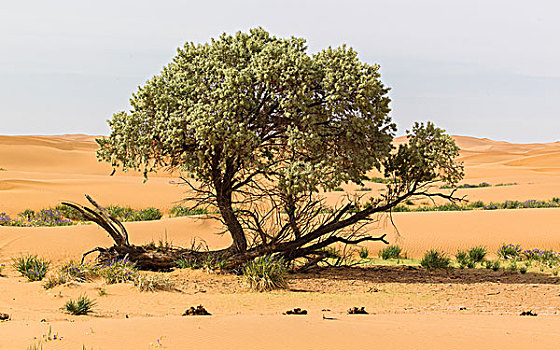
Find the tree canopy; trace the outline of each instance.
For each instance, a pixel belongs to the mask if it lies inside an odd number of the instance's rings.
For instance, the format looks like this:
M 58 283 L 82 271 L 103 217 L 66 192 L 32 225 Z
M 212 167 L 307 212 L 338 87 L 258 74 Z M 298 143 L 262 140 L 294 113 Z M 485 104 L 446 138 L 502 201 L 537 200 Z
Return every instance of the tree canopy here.
M 109 122 L 112 131 L 110 137 L 99 139 L 98 159 L 110 162 L 113 166 L 142 171 L 145 175 L 162 168 L 179 169 L 189 175 L 183 178 L 198 204 L 215 206 L 234 242 L 229 252 L 246 256 L 268 252 L 281 252 L 287 259 L 307 256 L 334 242 L 353 243 L 358 241 L 381 239 L 359 231 L 357 226 L 376 212 L 387 211 L 407 198 L 420 195 L 454 198 L 450 195 L 430 191 L 430 185 L 438 181 L 456 184 L 463 176 L 462 166 L 454 161 L 459 152 L 454 140 L 432 124 L 415 124 L 408 133 L 408 142 L 395 149 L 392 144 L 397 129 L 390 116 L 388 89 L 380 80 L 379 66 L 362 62 L 354 50 L 345 46 L 326 49 L 309 55 L 304 38 L 276 38 L 260 27 L 245 33 L 225 34 L 204 44 L 187 43 L 161 72 L 138 89 L 131 99 L 131 111 L 116 113 Z M 390 179 L 386 193 L 378 198 L 350 198 L 341 208 L 325 208 L 318 194 L 321 190 L 331 190 L 346 182 L 361 183 L 374 168 Z

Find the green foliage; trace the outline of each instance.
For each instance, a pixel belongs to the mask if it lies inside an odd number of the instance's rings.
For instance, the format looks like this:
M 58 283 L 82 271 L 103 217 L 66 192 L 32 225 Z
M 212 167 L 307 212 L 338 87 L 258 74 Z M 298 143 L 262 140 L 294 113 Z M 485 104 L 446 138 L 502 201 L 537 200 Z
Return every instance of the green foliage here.
M 367 259 L 369 256 L 369 251 L 367 247 L 362 247 L 359 253 L 360 258 L 363 259 Z
M 151 207 L 145 209 L 135 210 L 129 207 L 124 207 L 115 205 L 111 205 L 105 208 L 110 215 L 123 222 L 141 221 L 145 221 L 158 220 L 162 217 L 162 213 L 159 209 Z
M 514 259 L 518 258 L 521 252 L 521 248 L 519 245 L 507 244 L 509 245 L 504 244 L 498 249 L 497 253 L 498 257 L 505 259 Z
M 4 275 L 3 274 L 3 271 L 5 267 L 5 264 L 0 264 L 0 276 Z
M 175 261 L 177 267 L 181 269 L 186 269 L 188 268 L 193 269 L 197 269 L 201 267 L 201 265 L 198 261 L 197 257 L 195 256 L 185 256 L 180 258 Z
M 518 270 L 518 266 L 516 261 L 514 260 L 512 260 L 509 265 L 508 268 L 508 270 L 514 272 Z
M 59 204 L 54 208 L 58 211 L 66 218 L 70 220 L 77 221 L 84 221 L 85 219 L 81 213 L 77 210 L 74 208 L 67 205 L 61 204 Z
M 13 259 L 13 263 L 12 265 L 15 270 L 25 277 L 30 281 L 41 281 L 45 276 L 49 268 L 50 262 L 46 260 L 35 255 L 27 255 L 17 258 Z
M 487 252 L 485 248 L 481 246 L 477 246 L 477 247 L 472 248 L 468 251 L 468 255 L 471 261 L 475 263 L 481 263 L 485 258 L 487 254 Z
M 104 265 L 98 268 L 98 274 L 104 279 L 105 283 L 109 284 L 124 283 L 132 281 L 133 282 L 137 278 L 138 274 L 135 264 L 126 259 L 120 260 L 112 260 L 108 262 Z
M 391 245 L 384 248 L 378 253 L 380 257 L 384 260 L 393 259 L 397 259 L 399 258 L 401 253 L 402 253 L 402 249 L 400 246 L 396 245 Z
M 458 263 L 460 268 L 464 268 L 468 266 L 471 261 L 469 257 L 467 252 L 459 250 L 456 255 L 457 264 Z
M 438 269 L 446 269 L 450 267 L 451 261 L 445 254 L 437 250 L 433 249 L 427 252 L 426 252 L 423 258 L 420 262 L 421 266 L 429 270 Z
M 93 308 L 96 304 L 95 300 L 89 299 L 86 295 L 82 295 L 75 300 L 69 299 L 65 304 L 65 308 L 67 312 L 73 315 L 86 315 L 89 313 L 93 312 Z
M 163 167 L 181 169 L 191 176 L 182 179 L 198 189 L 199 203 L 218 207 L 234 241 L 233 248 L 242 251 L 247 249 L 247 230 L 255 231 L 252 214 L 258 215 L 250 204 L 246 204 L 254 211 L 233 210 L 232 204 L 237 195 L 250 193 L 249 198 L 270 198 L 278 211 L 294 206 L 298 224 L 312 233 L 313 220 L 306 220 L 302 208 L 306 200 L 321 190 L 332 190 L 347 182 L 361 184 L 368 172 L 374 169 L 384 172 L 383 177 L 404 184 L 398 188 L 421 188 L 429 182 L 440 180 L 453 184 L 463 177 L 463 167 L 453 161 L 460 152 L 452 138 L 431 123 L 423 124 L 417 123 L 407 133 L 408 143 L 399 145 L 397 152 L 391 152 L 396 128 L 389 114 L 389 89 L 381 82 L 379 66 L 361 62 L 354 50 L 345 46 L 325 49 L 310 55 L 304 39 L 292 37 L 285 39 L 274 37 L 260 27 L 245 33 L 225 34 L 205 44 L 186 43 L 161 72 L 139 88 L 130 100 L 132 110 L 115 113 L 109 123 L 111 131 L 110 137 L 98 139 L 98 159 L 109 162 L 114 167 L 143 172 L 145 176 Z M 259 227 L 271 227 L 271 232 L 285 223 L 273 223 L 273 214 Z M 284 241 L 294 238 L 294 234 L 286 234 Z
M 192 208 L 186 207 L 179 205 L 172 207 L 169 212 L 169 215 L 172 217 L 191 216 L 198 215 L 204 215 L 209 214 L 209 211 L 205 208 Z
M 286 273 L 286 267 L 282 258 L 270 256 L 263 256 L 247 262 L 243 270 L 243 275 L 249 286 L 253 290 L 262 292 L 277 289 L 283 289 L 287 288 Z

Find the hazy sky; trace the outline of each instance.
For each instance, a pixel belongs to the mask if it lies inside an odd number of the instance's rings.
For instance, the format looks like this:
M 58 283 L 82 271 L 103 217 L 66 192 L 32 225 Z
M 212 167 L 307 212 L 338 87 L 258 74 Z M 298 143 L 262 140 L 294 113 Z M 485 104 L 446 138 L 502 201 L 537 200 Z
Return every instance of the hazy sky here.
M 392 90 L 392 115 L 402 132 L 416 120 L 432 120 L 450 133 L 519 142 L 560 141 L 560 48 L 558 44 L 560 4 L 556 1 L 431 0 L 371 1 L 232 1 L 198 1 L 40 0 L 12 1 L 0 0 L 0 134 L 51 134 L 70 133 L 109 134 L 106 121 L 115 112 L 128 108 L 128 99 L 136 87 L 158 72 L 174 56 L 176 48 L 188 41 L 203 42 L 224 32 L 232 33 L 260 25 L 276 36 L 295 36 L 307 38 L 310 52 L 346 43 L 353 47 L 364 61 L 381 64 L 382 79 Z

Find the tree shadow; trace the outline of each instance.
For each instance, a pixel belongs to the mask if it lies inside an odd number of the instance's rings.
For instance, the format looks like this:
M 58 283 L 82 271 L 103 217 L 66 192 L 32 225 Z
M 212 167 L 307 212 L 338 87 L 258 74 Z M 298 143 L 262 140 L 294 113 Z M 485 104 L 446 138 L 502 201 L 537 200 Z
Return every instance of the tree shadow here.
M 295 273 L 290 277 L 295 280 L 319 279 L 342 280 L 354 280 L 377 283 L 421 283 L 432 284 L 436 283 L 443 284 L 465 284 L 488 283 L 517 284 L 537 284 L 556 285 L 560 284 L 560 277 L 553 276 L 543 273 L 527 272 L 525 275 L 515 271 L 504 270 L 494 271 L 487 269 L 475 268 L 477 269 L 443 269 L 430 271 L 418 266 L 399 265 L 395 266 L 375 265 L 364 267 L 320 267 L 305 273 Z

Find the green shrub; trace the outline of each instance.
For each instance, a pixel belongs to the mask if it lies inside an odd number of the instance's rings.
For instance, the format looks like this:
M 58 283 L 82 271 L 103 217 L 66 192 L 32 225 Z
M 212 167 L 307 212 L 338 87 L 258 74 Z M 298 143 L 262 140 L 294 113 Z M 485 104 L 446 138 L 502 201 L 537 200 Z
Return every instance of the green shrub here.
M 517 271 L 518 269 L 517 263 L 514 259 L 514 261 L 511 261 L 509 267 L 508 265 L 508 270 L 513 271 Z
M 519 245 L 507 244 L 509 245 L 504 244 L 498 249 L 497 253 L 498 257 L 505 259 L 514 259 L 518 258 L 521 252 L 521 248 Z
M 430 270 L 435 269 L 445 269 L 450 267 L 451 261 L 445 254 L 437 250 L 433 249 L 427 252 L 426 252 L 420 264 L 425 268 Z
M 360 258 L 363 259 L 367 259 L 369 255 L 369 251 L 367 247 L 362 247 L 359 253 Z
M 0 264 L 0 276 L 4 275 L 3 274 L 3 271 L 5 267 L 5 264 Z
M 144 209 L 135 211 L 133 215 L 133 220 L 131 221 L 150 221 L 157 220 L 161 219 L 162 215 L 161 211 L 159 209 L 152 207 L 151 207 Z
M 179 205 L 172 207 L 169 212 L 169 215 L 172 217 L 191 216 L 198 215 L 204 215 L 209 214 L 209 211 L 205 208 L 192 208 L 186 207 Z
M 29 221 L 31 220 L 36 216 L 35 211 L 34 211 L 30 209 L 25 209 L 24 211 L 18 214 L 18 216 L 25 220 Z
M 137 278 L 138 272 L 134 264 L 126 259 L 120 260 L 112 260 L 108 262 L 104 265 L 99 268 L 98 269 L 97 273 L 104 279 L 105 283 L 109 284 L 124 283 L 128 282 L 133 281 Z
M 55 275 L 51 275 L 44 279 L 43 286 L 46 289 L 50 289 L 55 287 L 59 285 L 62 285 L 68 282 L 66 276 L 59 274 L 53 274 Z
M 248 262 L 243 269 L 243 275 L 252 290 L 261 291 L 268 291 L 276 289 L 282 289 L 287 288 L 286 273 L 286 267 L 283 259 L 281 258 L 270 256 L 263 256 Z
M 466 251 L 461 251 L 459 250 L 456 255 L 456 259 L 458 264 L 459 264 L 459 267 L 463 269 L 468 266 L 471 261 Z
M 402 248 L 397 245 L 391 245 L 379 251 L 379 257 L 380 257 L 384 260 L 393 259 L 397 259 L 399 258 L 401 253 L 402 253 Z
M 69 299 L 65 304 L 65 308 L 67 312 L 73 315 L 86 315 L 89 313 L 93 312 L 93 308 L 96 304 L 95 300 L 89 299 L 86 295 L 82 295 L 75 300 Z
M 35 255 L 28 255 L 13 259 L 13 268 L 30 281 L 41 281 L 45 276 L 49 268 L 50 262 L 46 260 Z
M 61 204 L 60 204 L 55 207 L 55 209 L 59 212 L 66 218 L 75 221 L 84 221 L 85 219 L 81 213 L 76 209 L 67 205 Z
M 193 256 L 185 256 L 180 258 L 175 261 L 176 265 L 179 269 L 185 269 L 189 268 L 192 269 L 196 269 L 200 268 L 201 265 L 198 261 L 197 257 Z
M 492 265 L 492 270 L 496 272 L 497 271 L 501 268 L 501 264 L 499 260 L 495 260 Z
M 480 263 L 483 261 L 487 254 L 487 252 L 485 248 L 481 246 L 476 247 L 472 248 L 468 251 L 468 255 L 472 262 L 476 263 Z

